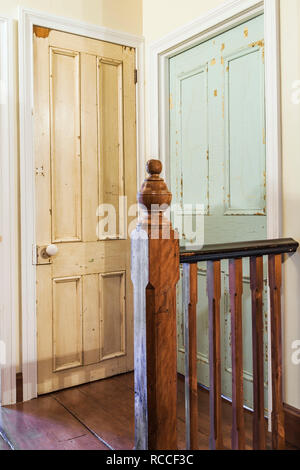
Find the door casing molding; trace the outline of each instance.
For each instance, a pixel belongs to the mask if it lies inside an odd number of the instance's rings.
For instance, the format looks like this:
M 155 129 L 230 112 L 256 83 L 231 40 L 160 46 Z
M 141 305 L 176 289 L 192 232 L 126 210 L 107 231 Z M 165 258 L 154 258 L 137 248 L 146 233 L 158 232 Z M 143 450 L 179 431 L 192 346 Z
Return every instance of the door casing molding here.
M 280 7 L 279 0 L 230 0 L 217 8 L 210 11 L 203 16 L 170 33 L 163 38 L 151 44 L 149 52 L 149 78 L 148 101 L 150 109 L 150 154 L 162 161 L 167 182 L 170 183 L 169 138 L 169 59 L 175 55 L 203 42 L 264 12 L 265 30 L 265 70 L 266 90 L 265 94 L 266 104 L 266 142 L 267 192 L 267 236 L 271 239 L 279 238 L 282 234 L 282 152 L 281 119 L 281 88 L 280 65 Z M 269 353 L 269 403 L 272 403 L 271 384 L 271 356 Z M 271 343 L 270 332 L 270 319 L 269 322 L 269 352 Z M 271 412 L 269 406 L 269 418 Z
M 14 85 L 15 81 L 13 21 L 6 18 L 0 18 L 0 136 L 0 182 L 1 194 L 0 211 L 1 241 L 0 245 L 1 261 L 0 275 L 1 295 L 0 305 L 1 375 L 1 405 L 12 405 L 16 399 L 16 342 L 17 292 L 17 263 L 16 256 L 17 250 L 16 207 L 16 178 L 15 111 L 15 96 Z
M 37 396 L 37 344 L 36 337 L 37 333 L 36 316 L 36 268 L 33 264 L 33 248 L 35 244 L 35 197 L 34 158 L 34 137 L 33 114 L 34 105 L 33 84 L 34 80 L 33 71 L 33 26 L 36 25 L 78 35 L 131 47 L 136 48 L 136 67 L 138 71 L 137 96 L 136 100 L 137 106 L 137 176 L 138 188 L 141 182 L 144 172 L 145 155 L 144 144 L 144 38 L 126 33 L 116 31 L 106 28 L 84 23 L 67 18 L 59 17 L 20 7 L 19 12 L 19 57 L 20 97 L 20 165 L 21 191 L 21 217 L 22 281 L 22 361 L 23 383 L 23 400 L 27 401 Z

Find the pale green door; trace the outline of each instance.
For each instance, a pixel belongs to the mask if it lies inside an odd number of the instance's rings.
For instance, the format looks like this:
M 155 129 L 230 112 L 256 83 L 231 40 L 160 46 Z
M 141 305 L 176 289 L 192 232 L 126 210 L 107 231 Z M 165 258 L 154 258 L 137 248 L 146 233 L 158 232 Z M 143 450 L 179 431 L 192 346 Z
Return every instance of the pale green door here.
M 173 202 L 180 204 L 203 204 L 204 218 L 204 238 L 205 244 L 263 239 L 267 237 L 266 200 L 265 122 L 264 75 L 264 19 L 261 15 L 170 59 L 170 167 Z M 209 388 L 208 350 L 208 319 L 206 285 L 206 263 L 198 268 L 199 300 L 197 316 L 198 324 L 198 381 Z M 251 311 L 249 264 L 247 259 L 244 263 L 243 337 L 244 343 L 244 384 L 245 404 L 251 407 L 253 399 Z M 228 284 L 228 262 L 222 262 L 222 359 L 222 393 L 231 398 L 231 333 Z M 184 347 L 181 296 L 179 292 L 178 299 L 178 327 L 179 371 L 184 373 Z M 265 352 L 267 349 L 267 297 L 265 297 L 264 307 L 265 341 Z M 265 356 L 265 382 L 267 391 L 267 351 Z M 190 236 L 186 235 L 187 239 L 182 241 L 191 243 Z

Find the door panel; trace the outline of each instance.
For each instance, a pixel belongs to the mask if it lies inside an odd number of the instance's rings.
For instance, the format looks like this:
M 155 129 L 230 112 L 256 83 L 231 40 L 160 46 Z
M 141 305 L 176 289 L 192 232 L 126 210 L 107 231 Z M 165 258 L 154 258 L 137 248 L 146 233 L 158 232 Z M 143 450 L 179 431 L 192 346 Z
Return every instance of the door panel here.
M 81 206 L 82 196 L 81 192 L 82 184 L 81 178 L 80 113 L 80 57 L 79 53 L 50 48 L 50 108 L 51 124 L 50 128 L 51 142 L 52 209 L 52 243 L 78 241 L 82 240 L 81 219 L 82 210 Z
M 182 181 L 182 204 L 190 204 L 194 203 L 194 188 L 198 186 L 200 177 L 203 183 L 199 188 L 199 198 L 205 203 L 205 212 L 208 213 L 208 162 L 206 158 L 200 159 L 196 172 L 194 168 L 193 163 L 200 153 L 205 156 L 208 147 L 207 120 L 207 74 L 206 67 L 202 67 L 199 71 L 188 76 L 183 76 L 180 81 L 181 89 L 180 97 L 182 104 L 181 125 L 181 143 L 183 176 Z
M 265 123 L 264 102 L 264 68 L 262 64 L 261 49 L 257 46 L 249 51 L 249 47 L 225 60 L 227 72 L 225 76 L 225 120 L 226 170 L 226 191 L 227 195 L 225 215 L 265 215 L 266 210 L 265 189 L 265 163 L 264 132 Z
M 124 226 L 120 227 L 120 220 L 121 216 L 119 204 L 119 197 L 124 195 L 124 183 L 123 164 L 124 160 L 123 149 L 123 96 L 124 92 L 123 87 L 123 71 L 122 62 L 105 60 L 101 59 L 98 65 L 99 115 L 100 161 L 101 170 L 99 183 L 100 193 L 99 204 L 112 204 L 115 208 L 117 215 L 116 235 L 119 236 L 124 233 Z M 99 234 L 100 240 L 103 235 Z M 106 155 L 110 155 L 109 160 Z
M 101 360 L 106 360 L 111 358 L 124 356 L 126 354 L 125 343 L 125 275 L 124 271 L 119 273 L 101 274 L 100 277 L 100 315 L 101 333 L 100 356 Z
M 204 244 L 262 239 L 266 238 L 266 181 L 265 136 L 264 65 L 264 23 L 262 15 L 182 53 L 170 59 L 170 173 L 173 202 L 182 206 L 186 204 L 202 204 L 204 217 Z M 206 292 L 206 264 L 198 265 L 198 286 L 197 329 L 198 379 L 201 384 L 209 387 L 208 326 L 208 304 Z M 222 262 L 221 332 L 222 350 L 222 391 L 226 396 L 231 397 L 231 333 L 228 279 L 228 262 Z M 252 336 L 250 284 L 248 259 L 244 261 L 243 268 L 244 306 L 243 323 L 245 404 L 252 406 Z M 179 371 L 184 372 L 184 348 L 181 287 L 178 287 L 178 327 Z M 264 307 L 265 341 L 267 345 L 267 290 L 265 287 Z M 195 243 L 184 229 L 182 245 Z M 265 360 L 265 375 L 267 388 L 267 354 Z
M 97 56 L 90 54 L 81 53 L 81 71 L 81 147 L 82 165 L 81 169 L 82 185 L 82 191 L 85 192 L 86 188 L 89 188 L 88 197 L 82 197 L 82 223 L 83 239 L 87 242 L 93 242 L 97 241 L 97 236 L 94 225 L 95 216 L 99 203 L 99 193 L 98 184 L 99 172 L 94 170 L 98 168 L 98 159 L 99 155 L 98 146 L 98 103 L 97 99 L 98 93 L 97 72 Z
M 70 277 L 72 278 L 53 279 L 53 348 L 54 358 L 53 371 L 56 372 L 80 366 L 83 364 L 82 349 L 82 277 Z
M 125 229 L 131 220 L 127 220 L 120 197 L 127 196 L 129 205 L 136 203 L 136 141 L 134 72 L 135 66 L 135 53 L 134 49 L 51 30 L 48 37 L 39 37 L 37 28 L 34 36 L 35 98 L 36 211 L 36 237 L 38 248 L 54 243 L 58 246 L 58 254 L 49 260 L 38 258 L 37 275 L 38 371 L 38 393 L 42 394 L 133 370 L 133 344 L 132 291 L 130 279 L 130 240 L 126 238 Z M 101 209 L 102 204 L 111 205 L 116 215 L 115 230 L 106 234 L 106 223 L 99 224 L 107 215 L 107 207 Z

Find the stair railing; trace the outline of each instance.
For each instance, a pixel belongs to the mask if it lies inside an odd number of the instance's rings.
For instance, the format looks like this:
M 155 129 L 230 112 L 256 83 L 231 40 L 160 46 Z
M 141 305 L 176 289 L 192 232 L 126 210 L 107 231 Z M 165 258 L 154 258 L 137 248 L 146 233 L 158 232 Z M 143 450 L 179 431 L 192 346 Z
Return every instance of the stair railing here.
M 144 212 L 142 220 L 132 235 L 132 280 L 134 285 L 135 389 L 135 449 L 140 450 L 177 450 L 177 373 L 176 286 L 179 280 L 180 262 L 183 266 L 183 295 L 185 351 L 186 446 L 187 450 L 198 450 L 198 403 L 196 325 L 197 289 L 197 263 L 207 261 L 207 286 L 209 321 L 210 426 L 209 447 L 214 450 L 223 449 L 222 421 L 220 319 L 221 277 L 221 260 L 229 260 L 229 283 L 231 315 L 232 385 L 232 449 L 245 449 L 245 436 L 243 380 L 242 306 L 243 284 L 243 259 L 249 258 L 252 308 L 253 395 L 254 399 L 253 426 L 253 449 L 266 449 L 266 432 L 264 410 L 263 300 L 263 257 L 268 255 L 268 271 L 270 302 L 272 383 L 272 449 L 285 449 L 285 433 L 282 388 L 282 346 L 281 315 L 282 262 L 284 254 L 294 254 L 300 245 L 292 239 L 267 240 L 205 246 L 201 249 L 179 249 L 179 240 L 170 223 L 164 214 L 171 202 L 172 196 L 160 174 L 163 166 L 156 160 L 150 160 L 147 165 L 148 176 L 138 196 L 139 202 Z

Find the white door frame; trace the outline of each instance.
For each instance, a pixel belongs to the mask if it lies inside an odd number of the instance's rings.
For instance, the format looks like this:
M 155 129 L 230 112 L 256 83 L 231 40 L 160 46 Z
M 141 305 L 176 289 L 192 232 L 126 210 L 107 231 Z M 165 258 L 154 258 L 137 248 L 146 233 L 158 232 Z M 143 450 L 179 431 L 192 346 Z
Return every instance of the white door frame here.
M 34 157 L 34 137 L 33 114 L 34 105 L 33 84 L 33 26 L 36 25 L 48 28 L 131 47 L 136 48 L 136 67 L 138 71 L 137 100 L 137 174 L 138 187 L 140 185 L 144 171 L 145 156 L 144 147 L 144 41 L 142 37 L 72 20 L 68 18 L 59 17 L 20 7 L 19 13 L 20 97 L 20 137 L 21 165 L 20 169 L 21 187 L 21 217 L 22 281 L 22 361 L 23 383 L 23 400 L 27 401 L 37 396 L 37 347 L 36 336 L 37 332 L 36 317 L 36 268 L 33 264 L 33 254 L 32 250 L 35 245 L 35 204 Z
M 17 267 L 16 263 L 17 239 L 16 220 L 17 216 L 16 195 L 17 191 L 15 178 L 16 172 L 15 115 L 15 104 L 14 85 L 15 81 L 14 56 L 13 22 L 6 18 L 0 18 L 0 141 L 0 223 L 1 231 L 0 254 L 1 258 L 0 273 L 1 294 L 0 299 L 0 337 L 1 395 L 1 405 L 13 404 L 16 399 L 16 341 L 17 293 Z
M 267 177 L 267 206 L 268 210 L 267 223 L 267 235 L 269 239 L 280 238 L 282 231 L 282 192 L 281 163 L 281 90 L 280 67 L 280 28 L 279 24 L 280 14 L 279 0 L 231 0 L 210 11 L 204 16 L 172 32 L 158 41 L 150 45 L 150 53 L 148 102 L 150 107 L 150 153 L 163 161 L 166 180 L 170 183 L 169 172 L 169 58 L 187 49 L 221 33 L 264 12 L 265 22 L 265 68 L 266 90 L 265 96 L 266 102 L 266 155 Z M 270 359 L 269 362 L 269 403 L 271 403 L 271 386 Z M 269 329 L 269 352 L 270 348 L 270 327 Z

